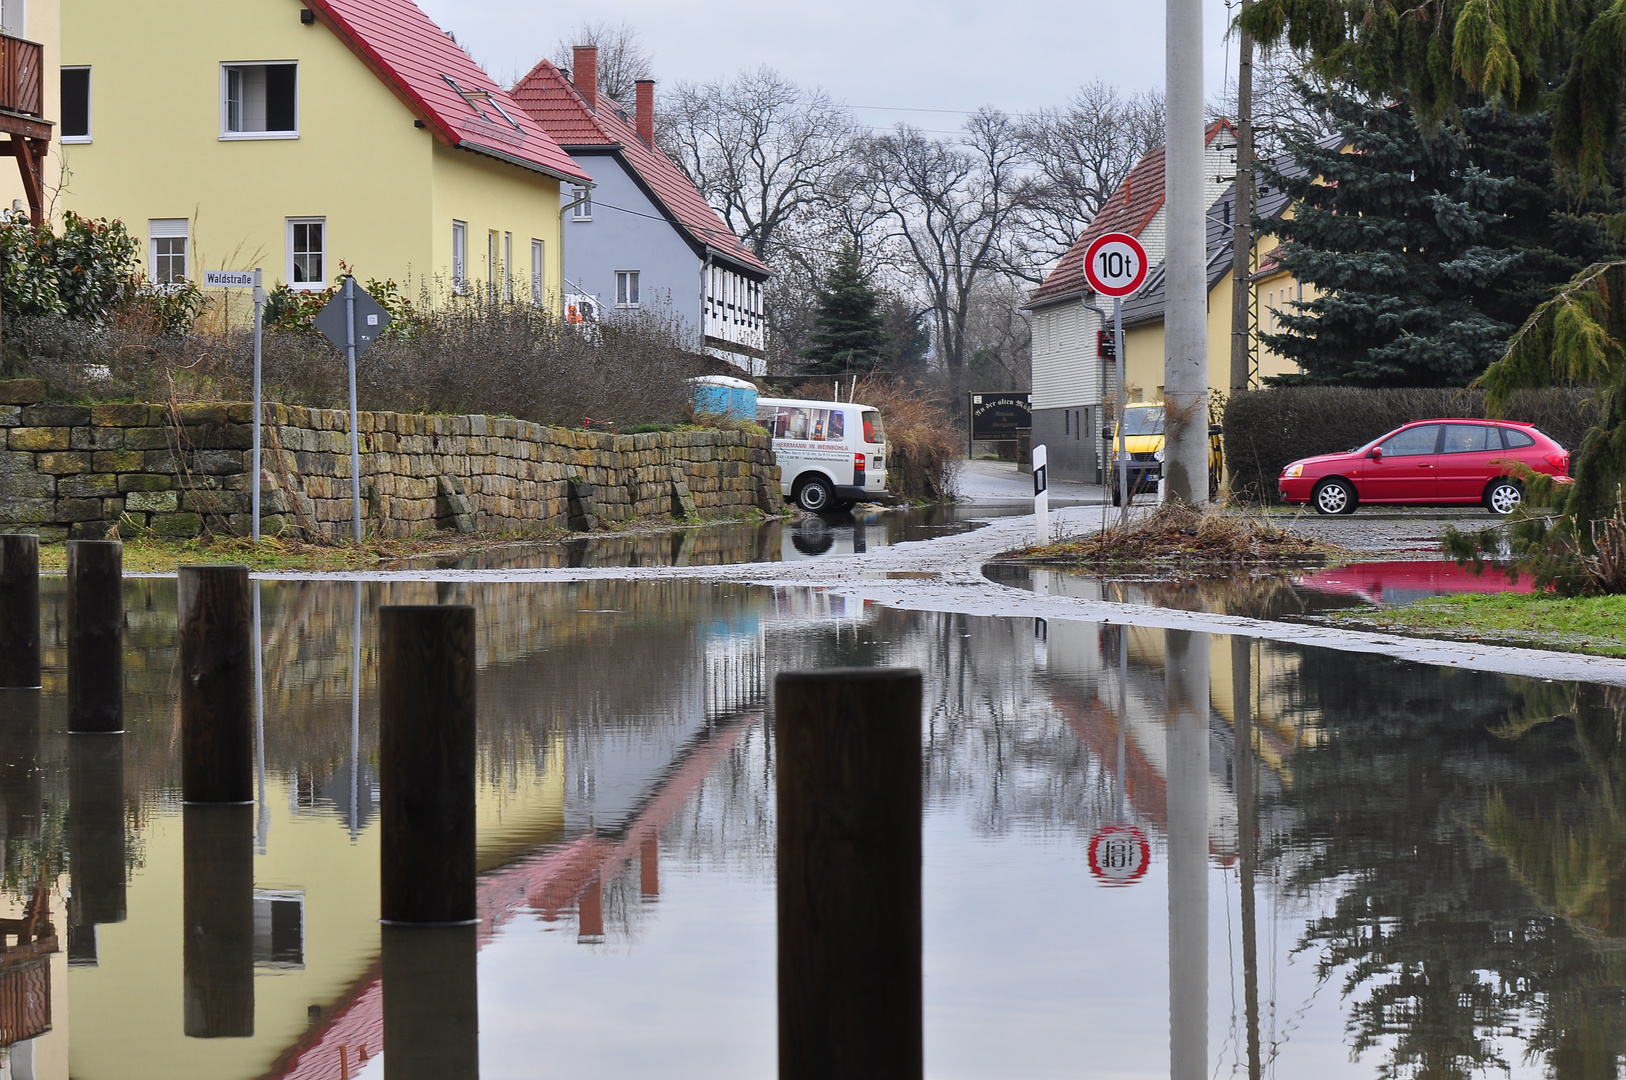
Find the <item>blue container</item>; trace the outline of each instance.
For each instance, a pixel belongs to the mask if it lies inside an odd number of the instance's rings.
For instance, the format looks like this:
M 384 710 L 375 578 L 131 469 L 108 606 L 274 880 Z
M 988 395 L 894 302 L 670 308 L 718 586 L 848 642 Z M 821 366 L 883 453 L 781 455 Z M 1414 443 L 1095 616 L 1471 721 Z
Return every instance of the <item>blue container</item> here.
M 689 380 L 694 387 L 696 411 L 723 414 L 737 419 L 755 421 L 756 416 L 758 393 L 756 386 L 751 382 L 725 376 L 703 376 Z

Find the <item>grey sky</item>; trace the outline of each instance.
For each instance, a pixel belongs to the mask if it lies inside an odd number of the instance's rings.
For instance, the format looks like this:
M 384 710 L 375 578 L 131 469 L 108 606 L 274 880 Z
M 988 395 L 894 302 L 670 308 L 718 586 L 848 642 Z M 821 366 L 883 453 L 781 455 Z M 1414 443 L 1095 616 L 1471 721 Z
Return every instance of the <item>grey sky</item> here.
M 939 0 L 823 0 L 820 4 L 779 0 L 708 0 L 704 3 L 672 3 L 667 0 L 602 0 L 588 7 L 520 0 L 417 0 L 427 13 L 460 40 L 501 83 L 512 83 L 583 19 L 625 21 L 639 28 L 654 57 L 660 81 L 704 80 L 767 63 L 800 83 L 821 85 L 834 97 L 858 108 L 860 118 L 881 127 L 902 119 L 926 129 L 955 129 L 961 119 L 952 113 L 901 110 L 971 110 L 987 103 L 1014 112 L 1060 103 L 1080 84 L 1095 78 L 1134 91 L 1162 86 L 1164 3 L 1153 0 L 1074 0 L 1070 2 Z M 1202 0 L 1208 34 L 1205 79 L 1211 96 L 1223 82 L 1226 15 L 1223 0 Z

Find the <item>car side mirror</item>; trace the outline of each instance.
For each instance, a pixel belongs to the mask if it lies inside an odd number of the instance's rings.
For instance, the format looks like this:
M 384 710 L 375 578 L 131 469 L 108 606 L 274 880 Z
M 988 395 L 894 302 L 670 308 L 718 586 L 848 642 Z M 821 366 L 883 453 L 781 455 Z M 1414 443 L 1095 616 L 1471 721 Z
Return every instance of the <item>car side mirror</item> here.
M 1375 461 L 1382 461 L 1383 453 L 1380 447 L 1374 447 L 1369 454 L 1370 458 Z
M 1211 436 L 1218 436 L 1223 434 L 1223 427 L 1219 424 L 1209 424 L 1208 434 Z
M 1113 431 L 1111 427 L 1104 427 L 1102 430 L 1102 438 L 1105 440 L 1110 440 L 1113 436 Z

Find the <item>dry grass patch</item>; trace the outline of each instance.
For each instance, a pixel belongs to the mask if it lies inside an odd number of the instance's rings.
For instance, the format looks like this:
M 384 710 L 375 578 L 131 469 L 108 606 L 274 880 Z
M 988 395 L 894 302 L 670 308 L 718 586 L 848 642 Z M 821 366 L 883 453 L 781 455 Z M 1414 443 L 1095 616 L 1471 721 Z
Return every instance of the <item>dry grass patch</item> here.
M 1181 504 L 1168 504 L 1126 527 L 1114 524 L 1097 533 L 1006 553 L 1000 558 L 1028 563 L 1113 568 L 1157 566 L 1202 568 L 1205 572 L 1265 566 L 1295 566 L 1321 562 L 1341 549 L 1298 536 L 1262 518 L 1223 511 L 1204 511 Z

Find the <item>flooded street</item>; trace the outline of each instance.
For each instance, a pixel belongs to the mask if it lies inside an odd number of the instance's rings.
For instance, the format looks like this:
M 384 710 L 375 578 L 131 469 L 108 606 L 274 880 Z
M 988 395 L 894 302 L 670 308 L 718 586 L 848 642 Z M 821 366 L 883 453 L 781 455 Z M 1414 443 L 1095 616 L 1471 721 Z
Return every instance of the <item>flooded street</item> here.
M 126 735 L 65 735 L 63 582 L 45 579 L 45 690 L 0 692 L 7 937 L 0 963 L 0 1027 L 13 1077 L 379 1077 L 389 1075 L 761 1077 L 775 1072 L 774 673 L 832 666 L 915 666 L 923 671 L 925 1040 L 930 1077 L 1169 1076 L 1171 1052 L 1215 1075 L 1609 1077 L 1626 1054 L 1625 697 L 1619 689 L 1434 667 L 1271 640 L 1063 619 L 902 610 L 814 586 L 686 580 L 476 582 L 261 580 L 263 691 L 253 807 L 182 808 L 173 579 L 127 582 Z M 382 603 L 472 603 L 478 612 L 478 926 L 413 937 L 379 926 L 377 610 Z

